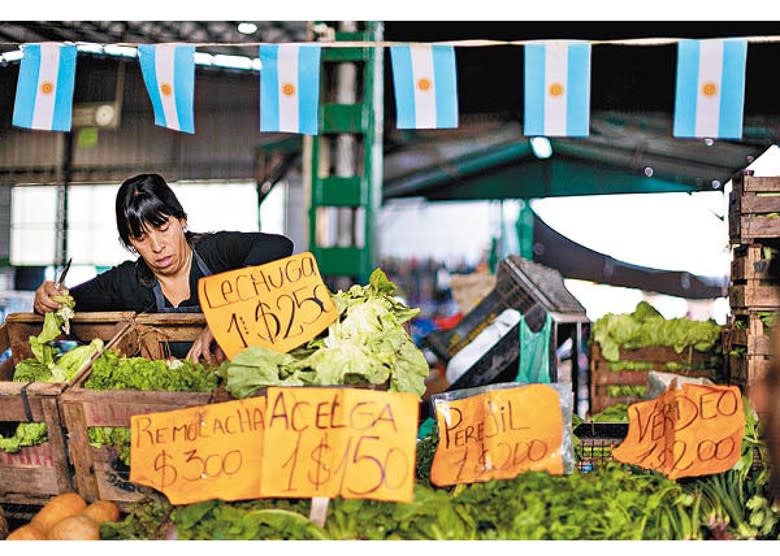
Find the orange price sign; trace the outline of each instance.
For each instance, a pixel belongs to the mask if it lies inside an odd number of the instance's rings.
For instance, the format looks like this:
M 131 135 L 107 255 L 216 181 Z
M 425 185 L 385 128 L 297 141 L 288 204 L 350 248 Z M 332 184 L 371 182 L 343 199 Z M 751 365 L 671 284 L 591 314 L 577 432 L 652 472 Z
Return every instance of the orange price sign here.
M 295 498 L 328 497 L 361 498 L 400 502 L 412 502 L 415 472 L 415 455 L 419 400 L 411 393 L 384 392 L 352 388 L 272 388 L 267 391 L 267 415 L 265 435 L 266 450 L 262 466 L 263 478 L 262 491 L 264 497 L 290 497 Z
M 287 352 L 315 337 L 337 319 L 338 314 L 319 272 L 313 253 L 306 252 L 262 265 L 239 269 L 201 278 L 198 284 L 199 301 L 210 329 L 228 358 L 232 358 L 249 346 L 261 346 L 280 352 Z
M 739 460 L 745 424 L 741 395 L 737 386 L 683 384 L 681 389 L 675 389 L 673 385 L 657 399 L 633 404 L 629 408 L 629 430 L 623 443 L 612 451 L 613 457 L 619 461 L 658 471 L 672 479 L 720 473 L 732 468 Z
M 513 478 L 526 470 L 545 470 L 552 474 L 564 473 L 563 454 L 563 438 L 564 420 L 559 392 L 544 384 L 532 384 L 513 388 L 494 390 L 458 400 L 434 400 L 439 436 L 439 443 L 431 468 L 431 482 L 440 486 Z
M 260 497 L 261 467 L 265 401 L 262 397 L 189 408 L 174 411 L 131 416 L 131 482 L 149 486 L 163 492 L 173 504 L 186 504 L 217 498 L 228 500 L 254 499 Z

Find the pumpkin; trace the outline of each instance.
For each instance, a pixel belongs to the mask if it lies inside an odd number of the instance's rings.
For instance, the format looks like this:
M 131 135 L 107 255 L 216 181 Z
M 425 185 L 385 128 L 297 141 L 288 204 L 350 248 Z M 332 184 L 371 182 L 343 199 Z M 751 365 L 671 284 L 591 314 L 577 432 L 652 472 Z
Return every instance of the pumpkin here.
M 45 540 L 47 536 L 43 533 L 32 524 L 28 524 L 15 529 L 5 540 Z
M 106 500 L 99 500 L 92 503 L 80 514 L 91 518 L 99 525 L 105 522 L 115 522 L 119 521 L 120 513 L 118 506 L 114 502 Z
M 100 540 L 100 525 L 89 517 L 82 515 L 67 517 L 60 521 L 49 530 L 47 534 L 47 539 L 52 540 Z
M 60 521 L 71 516 L 77 515 L 83 511 L 87 505 L 84 499 L 78 494 L 74 492 L 67 492 L 54 497 L 34 516 L 31 522 L 38 530 L 45 534 L 55 525 Z

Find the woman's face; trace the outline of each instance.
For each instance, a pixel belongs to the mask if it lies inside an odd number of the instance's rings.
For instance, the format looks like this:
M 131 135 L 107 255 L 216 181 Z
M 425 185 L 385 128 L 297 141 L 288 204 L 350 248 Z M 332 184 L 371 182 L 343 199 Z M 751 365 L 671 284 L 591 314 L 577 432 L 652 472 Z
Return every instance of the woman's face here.
M 166 221 L 159 228 L 148 223 L 144 228 L 144 233 L 138 238 L 130 238 L 131 245 L 136 250 L 153 272 L 157 275 L 169 276 L 175 274 L 186 265 L 189 259 L 189 250 L 184 231 L 186 220 L 169 216 Z

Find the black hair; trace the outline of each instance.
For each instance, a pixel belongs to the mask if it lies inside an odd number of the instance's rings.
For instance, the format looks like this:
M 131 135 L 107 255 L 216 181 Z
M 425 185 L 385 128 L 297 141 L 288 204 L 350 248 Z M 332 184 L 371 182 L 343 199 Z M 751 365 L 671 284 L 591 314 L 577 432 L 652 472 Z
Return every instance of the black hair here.
M 116 223 L 121 242 L 128 248 L 131 248 L 130 238 L 139 238 L 144 232 L 144 228 L 149 225 L 159 227 L 170 217 L 187 219 L 187 215 L 174 193 L 163 177 L 157 174 L 139 174 L 124 181 L 120 187 L 116 199 Z

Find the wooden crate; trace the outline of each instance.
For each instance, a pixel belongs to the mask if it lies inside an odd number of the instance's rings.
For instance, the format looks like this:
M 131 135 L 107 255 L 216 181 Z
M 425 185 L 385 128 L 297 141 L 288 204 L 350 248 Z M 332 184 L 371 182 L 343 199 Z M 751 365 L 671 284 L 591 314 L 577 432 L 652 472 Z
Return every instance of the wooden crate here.
M 610 362 L 603 358 L 598 344 L 592 343 L 590 353 L 590 415 L 594 415 L 613 405 L 620 403 L 634 403 L 642 400 L 641 396 L 608 396 L 608 387 L 612 385 L 623 386 L 648 386 L 648 371 L 613 371 L 609 369 Z M 620 350 L 619 358 L 621 362 L 632 361 L 650 363 L 656 365 L 654 370 L 662 372 L 673 372 L 665 370 L 664 365 L 670 362 L 708 365 L 713 357 L 714 352 L 700 352 L 690 348 L 679 354 L 672 348 L 663 346 L 653 346 L 634 350 Z M 673 371 L 677 374 L 690 377 L 703 377 L 714 379 L 717 375 L 716 369 L 705 368 L 700 370 L 690 371 Z
M 757 311 L 748 310 L 740 312 L 731 316 L 732 323 L 728 326 L 727 338 L 724 336 L 723 344 L 725 353 L 728 357 L 728 352 L 737 347 L 744 347 L 747 356 L 772 356 L 772 351 L 771 338 L 762 321 Z M 735 326 L 737 321 L 742 322 L 742 327 Z
M 768 281 L 764 280 L 749 280 L 739 283 L 733 283 L 729 288 L 729 303 L 732 311 L 759 310 L 773 310 L 780 309 L 780 288 Z
M 768 271 L 771 259 L 765 257 L 764 246 L 760 244 L 752 244 L 748 245 L 741 245 L 734 248 L 731 266 L 731 273 L 730 277 L 732 281 L 740 283 L 747 280 L 765 280 L 769 279 Z
M 48 441 L 38 446 L 22 448 L 17 454 L 0 453 L 0 503 L 40 505 L 45 503 L 51 496 L 74 488 L 71 468 L 67 457 L 66 438 L 59 411 L 58 398 L 67 386 L 63 383 L 32 382 L 27 384 L 12 381 L 14 370 L 19 361 L 32 357 L 28 338 L 41 332 L 43 317 L 30 313 L 15 313 L 9 315 L 0 329 L 0 353 L 11 347 L 11 357 L 0 366 L 0 421 L 14 424 L 18 422 L 46 422 Z M 130 326 L 134 313 L 78 313 L 71 321 L 71 334 L 67 337 L 86 344 L 95 338 L 101 338 L 108 343 L 124 329 Z
M 114 447 L 93 448 L 89 443 L 88 426 L 129 427 L 131 416 L 155 412 L 161 412 L 208 404 L 217 401 L 227 401 L 223 392 L 168 392 L 121 390 L 99 391 L 83 388 L 91 368 L 80 375 L 61 397 L 61 408 L 69 439 L 69 449 L 75 472 L 75 481 L 78 492 L 90 502 L 98 499 L 115 501 L 123 511 L 133 502 L 152 490 L 129 482 L 129 470 L 119 459 Z M 135 319 L 135 326 L 127 330 L 115 350 L 128 356 L 144 356 L 151 359 L 162 359 L 167 351 L 164 344 L 170 341 L 193 341 L 206 324 L 202 314 L 161 314 L 140 316 Z
M 747 355 L 740 357 L 731 355 L 728 359 L 728 380 L 730 384 L 734 384 L 743 387 L 748 386 L 762 379 L 771 371 L 773 363 L 771 356 L 761 355 Z
M 731 244 L 749 244 L 772 238 L 780 238 L 780 218 L 771 216 L 774 213 L 780 213 L 780 196 L 766 196 L 761 194 L 769 194 L 780 193 L 780 177 L 758 177 L 747 175 L 738 175 L 733 178 L 733 188 L 729 198 L 729 232 Z

